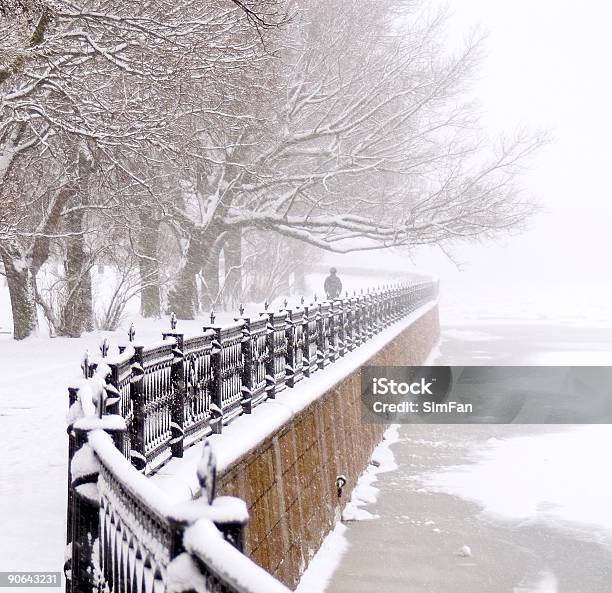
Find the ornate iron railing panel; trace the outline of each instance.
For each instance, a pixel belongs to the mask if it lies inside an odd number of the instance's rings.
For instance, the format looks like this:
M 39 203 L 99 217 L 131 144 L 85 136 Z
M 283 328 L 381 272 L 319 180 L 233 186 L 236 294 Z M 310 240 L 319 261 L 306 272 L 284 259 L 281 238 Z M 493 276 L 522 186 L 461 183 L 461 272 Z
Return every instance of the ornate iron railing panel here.
M 251 408 L 256 406 L 263 402 L 267 397 L 266 384 L 266 370 L 269 358 L 267 335 L 268 335 L 268 320 L 266 315 L 260 315 L 259 317 L 245 321 L 248 329 L 248 341 L 245 345 L 245 384 L 248 388 L 251 400 L 250 404 Z
M 309 306 L 304 308 L 304 326 L 303 330 L 304 334 L 303 369 L 305 377 L 309 377 L 313 373 L 318 370 L 317 355 L 318 331 L 318 307 L 315 303 Z
M 268 313 L 267 332 L 268 330 L 267 343 L 268 357 L 266 371 L 266 389 L 270 398 L 283 391 L 286 386 L 286 367 L 287 353 L 288 349 L 286 336 L 287 316 L 287 311 L 283 310 L 278 313 Z
M 98 480 L 98 487 L 100 499 L 100 575 L 112 593 L 157 593 L 164 590 L 164 584 L 166 580 L 166 568 L 170 561 L 173 544 L 173 531 L 167 519 L 151 509 L 135 494 L 129 491 L 125 483 L 112 472 L 111 465 L 101 462 Z
M 126 423 L 127 429 L 123 441 L 122 452 L 127 459 L 130 459 L 130 454 L 132 447 L 130 435 L 133 429 L 134 413 L 133 403 L 131 397 L 131 392 L 132 370 L 134 351 L 130 348 L 107 362 L 111 370 L 111 382 L 120 394 L 120 398 L 117 413 L 123 417 Z
M 239 320 L 230 325 L 224 326 L 205 327 L 205 330 L 214 328 L 215 334 L 212 344 L 212 375 L 213 385 L 211 409 L 215 432 L 220 432 L 223 425 L 242 413 L 243 384 L 242 380 L 244 367 L 242 350 L 243 332 L 245 325 L 245 320 Z
M 293 387 L 304 377 L 303 368 L 304 346 L 304 311 L 300 306 L 295 309 L 287 311 L 285 338 L 287 342 L 286 375 L 286 382 L 289 387 Z
M 207 331 L 202 334 L 184 339 L 182 351 L 183 357 L 184 386 L 183 419 L 184 445 L 188 446 L 211 433 L 209 422 L 213 388 L 212 375 L 212 342 L 215 335 L 213 331 Z
M 133 439 L 135 446 L 132 455 L 134 459 L 134 452 L 141 454 L 146 462 L 146 472 L 149 473 L 164 463 L 171 456 L 170 443 L 172 437 L 171 420 L 171 408 L 174 391 L 172 379 L 172 367 L 174 360 L 173 348 L 177 344 L 172 338 L 147 347 L 135 346 L 134 371 L 142 374 L 140 378 L 136 375 L 132 382 L 132 397 L 134 406 Z

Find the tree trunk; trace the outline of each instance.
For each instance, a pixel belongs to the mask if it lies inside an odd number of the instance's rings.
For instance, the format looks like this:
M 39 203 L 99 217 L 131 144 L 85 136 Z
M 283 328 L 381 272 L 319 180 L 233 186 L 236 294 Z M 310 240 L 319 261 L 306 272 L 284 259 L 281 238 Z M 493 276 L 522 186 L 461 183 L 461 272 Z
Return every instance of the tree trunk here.
M 37 331 L 38 325 L 35 291 L 35 278 L 30 267 L 19 263 L 17 259 L 13 259 L 2 250 L 2 259 L 6 275 L 13 317 L 14 339 L 21 340 L 31 335 Z
M 225 228 L 219 223 L 212 223 L 205 231 L 193 234 L 190 240 L 183 266 L 178 273 L 173 287 L 170 291 L 168 297 L 169 312 L 174 312 L 179 319 L 194 319 L 198 311 L 199 304 L 196 281 L 196 275 L 203 269 L 207 286 L 203 292 L 202 298 L 203 308 L 207 309 L 214 305 L 219 292 L 219 275 L 218 271 L 220 250 L 224 240 Z
M 61 312 L 61 317 L 58 331 L 59 335 L 64 335 L 72 337 L 79 337 L 84 331 L 90 331 L 94 330 L 91 272 L 91 263 L 85 249 L 85 241 L 83 231 L 83 223 L 84 215 L 82 211 L 78 211 L 68 214 L 66 220 L 66 226 L 70 231 L 77 234 L 67 239 L 65 271 L 68 297 Z
M 186 264 L 179 274 L 175 281 L 173 288 L 169 291 L 168 298 L 168 310 L 175 313 L 178 319 L 194 319 L 196 314 L 197 295 L 195 277 L 196 271 L 191 264 Z
M 200 270 L 202 266 L 202 260 L 201 255 L 203 242 L 200 237 L 192 236 L 185 257 L 185 263 L 179 271 L 176 278 L 173 286 L 168 295 L 168 308 L 169 312 L 174 312 L 179 319 L 194 319 L 196 315 L 198 307 L 198 302 L 196 280 L 196 275 Z
M 67 299 L 61 311 L 58 330 L 59 335 L 79 337 L 84 331 L 94 331 L 93 293 L 92 289 L 91 272 L 93 262 L 86 251 L 85 236 L 85 214 L 83 210 L 75 210 L 66 215 L 65 222 L 65 228 L 71 233 L 66 242 L 65 276 L 67 289 Z M 78 180 L 66 187 L 69 197 L 66 201 L 70 201 L 73 205 L 86 205 L 88 201 L 88 180 L 92 171 L 93 158 L 86 143 L 75 144 L 71 146 L 77 166 Z
M 141 313 L 143 317 L 160 317 L 161 311 L 160 284 L 160 276 L 158 256 L 159 226 L 159 222 L 152 217 L 147 217 L 141 216 L 141 231 L 139 243 L 139 267 L 141 282 Z

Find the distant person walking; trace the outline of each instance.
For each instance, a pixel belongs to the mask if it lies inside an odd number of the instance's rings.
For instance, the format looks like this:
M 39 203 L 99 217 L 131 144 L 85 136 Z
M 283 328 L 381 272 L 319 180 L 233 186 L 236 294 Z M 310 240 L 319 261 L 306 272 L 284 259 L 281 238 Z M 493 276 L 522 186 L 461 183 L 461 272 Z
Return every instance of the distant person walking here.
M 337 275 L 337 271 L 335 267 L 331 267 L 329 276 L 325 279 L 324 286 L 324 290 L 326 295 L 328 299 L 335 299 L 340 297 L 342 290 L 342 283 L 340 279 Z

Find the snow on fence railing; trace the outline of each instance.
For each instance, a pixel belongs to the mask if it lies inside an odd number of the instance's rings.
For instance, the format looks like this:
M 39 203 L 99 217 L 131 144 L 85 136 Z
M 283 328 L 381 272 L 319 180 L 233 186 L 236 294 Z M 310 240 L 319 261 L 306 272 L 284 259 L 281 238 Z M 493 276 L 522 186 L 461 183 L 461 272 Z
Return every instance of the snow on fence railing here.
M 391 323 L 406 315 L 425 302 L 435 297 L 437 286 L 436 282 L 425 282 L 369 293 L 272 312 L 266 311 L 253 318 L 240 317 L 230 324 L 205 326 L 202 334 L 190 338 L 175 329 L 163 334 L 163 341 L 148 346 L 132 345 L 120 348 L 119 356 L 103 359 L 112 370 L 110 382 L 120 394 L 118 405 L 111 411 L 124 417 L 128 430 L 121 448 L 134 465 L 147 474 L 155 471 L 173 456 L 182 457 L 184 448 L 213 433 L 221 433 L 223 426 L 289 387 L 339 359 Z
M 227 566 L 207 566 L 217 555 L 207 556 L 205 542 L 181 544 L 186 527 L 178 528 L 151 500 L 164 500 L 146 478 L 173 456 L 181 458 L 185 447 L 216 433 L 240 414 L 249 414 L 253 408 L 335 362 L 389 325 L 437 297 L 437 282 L 425 282 L 328 301 L 274 311 L 265 311 L 255 318 L 240 317 L 229 325 L 206 325 L 200 335 L 187 337 L 177 329 L 173 315 L 172 330 L 163 334 L 163 340 L 147 346 L 132 344 L 120 347 L 118 355 L 107 357 L 108 347 L 101 348 L 103 359 L 96 361 L 83 360 L 84 378 L 78 386 L 69 387 L 69 441 L 68 546 L 72 578 L 67 590 L 80 592 L 99 590 L 114 592 L 200 591 L 168 580 L 166 572 L 176 575 L 169 567 L 173 561 L 192 567 L 193 583 L 207 582 L 202 591 L 238 593 L 267 593 L 287 590 L 268 575 L 264 577 L 254 568 L 249 572 L 262 588 L 232 572 L 228 577 Z M 211 532 L 214 527 L 191 527 L 189 533 Z M 251 566 L 250 560 L 241 557 L 236 566 Z M 235 542 L 237 536 L 225 531 L 225 538 Z
M 176 504 L 150 480 L 141 473 L 123 456 L 119 447 L 126 429 L 125 419 L 117 415 L 107 415 L 99 419 L 96 415 L 76 418 L 69 429 L 79 444 L 71 461 L 70 478 L 72 495 L 71 536 L 66 555 L 67 593 L 289 593 L 288 589 L 243 555 L 243 531 L 249 517 L 244 502 L 232 497 L 215 497 L 216 465 L 212 448 L 206 443 L 197 473 L 203 495 L 192 501 Z M 111 370 L 102 366 L 80 388 L 80 397 L 101 401 L 105 397 L 103 384 L 98 380 L 105 377 Z

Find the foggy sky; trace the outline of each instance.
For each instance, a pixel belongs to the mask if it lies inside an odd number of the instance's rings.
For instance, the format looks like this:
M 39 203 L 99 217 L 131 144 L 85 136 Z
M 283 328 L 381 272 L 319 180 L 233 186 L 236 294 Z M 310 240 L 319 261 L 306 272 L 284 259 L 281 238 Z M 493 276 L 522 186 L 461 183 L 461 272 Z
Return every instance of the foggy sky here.
M 435 270 L 444 278 L 467 281 L 474 287 L 485 284 L 515 289 L 518 284 L 527 283 L 532 290 L 544 293 L 555 287 L 591 290 L 594 284 L 611 286 L 612 214 L 610 191 L 612 124 L 612 89 L 610 61 L 612 43 L 609 29 L 612 7 L 600 0 L 589 0 L 581 3 L 553 0 L 452 0 L 446 3 L 451 12 L 448 43 L 459 44 L 476 24 L 487 33 L 482 67 L 472 89 L 479 102 L 484 127 L 492 133 L 510 131 L 518 127 L 548 130 L 552 141 L 532 161 L 530 171 L 521 178 L 525 195 L 536 197 L 542 211 L 530 221 L 527 232 L 495 243 L 459 248 L 454 253 L 464 264 L 461 274 L 433 249 L 417 258 L 418 266 Z

